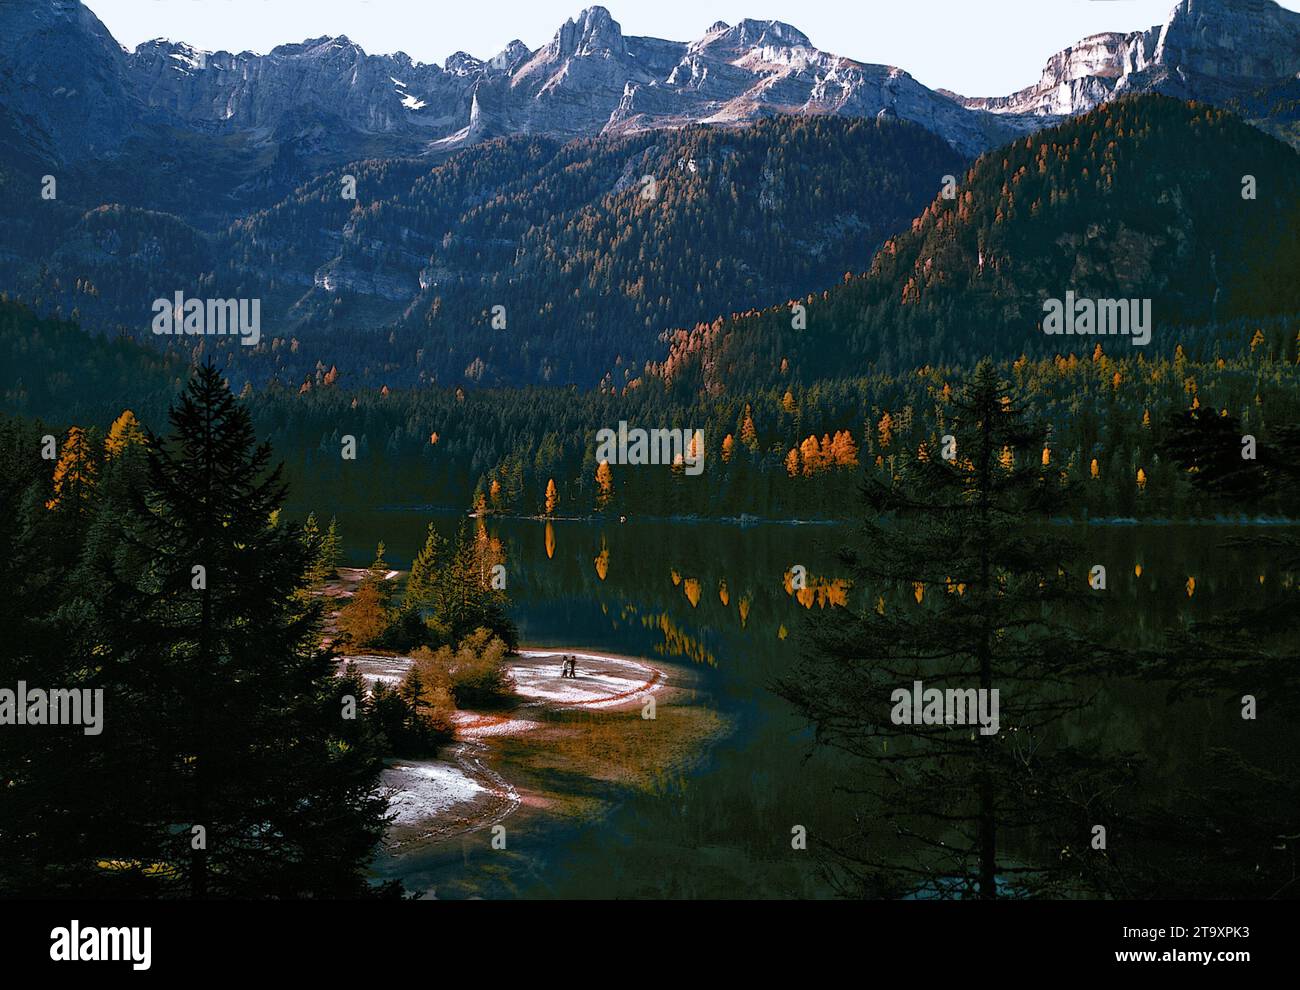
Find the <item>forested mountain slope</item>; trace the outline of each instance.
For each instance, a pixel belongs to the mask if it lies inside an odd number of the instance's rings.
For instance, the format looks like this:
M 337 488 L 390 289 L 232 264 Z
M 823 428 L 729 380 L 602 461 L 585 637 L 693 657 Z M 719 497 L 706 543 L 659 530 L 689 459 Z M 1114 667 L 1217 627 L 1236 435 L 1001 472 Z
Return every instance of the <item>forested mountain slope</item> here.
M 1169 353 L 1176 344 L 1213 346 L 1216 326 L 1240 317 L 1300 313 L 1300 158 L 1292 149 L 1216 108 L 1150 96 L 1121 100 L 981 157 L 961 180 L 952 198 L 937 195 L 905 232 L 885 243 L 866 271 L 825 292 L 805 297 L 807 330 L 792 329 L 791 309 L 785 304 L 677 333 L 668 359 L 654 371 L 667 379 L 712 387 L 863 372 L 874 363 L 885 370 L 941 362 L 970 362 L 985 354 L 1011 357 L 1074 350 L 1091 353 L 1093 339 L 1043 334 L 1044 300 L 1076 297 L 1151 300 L 1154 332 L 1150 347 Z
M 350 383 L 380 387 L 436 380 L 447 384 L 626 383 L 664 350 L 658 335 L 707 313 L 737 311 L 823 287 L 864 262 L 884 239 L 901 229 L 964 162 L 945 142 L 919 126 L 901 122 L 784 117 L 739 129 L 704 128 L 563 143 L 539 136 L 486 142 L 437 164 L 407 159 L 363 162 L 330 171 L 269 210 L 259 211 L 215 237 L 166 212 L 112 205 L 86 211 L 30 196 L 27 210 L 43 220 L 26 224 L 0 262 L 5 282 L 46 312 L 74 312 L 87 325 L 186 349 L 226 347 L 234 378 L 298 385 L 322 379 L 333 368 Z M 259 299 L 262 343 L 250 348 L 231 340 L 151 337 L 153 301 L 179 291 L 190 297 Z M 22 249 L 29 234 L 43 239 L 39 259 Z M 355 200 L 344 196 L 355 179 Z M 20 184 L 40 185 L 30 174 Z

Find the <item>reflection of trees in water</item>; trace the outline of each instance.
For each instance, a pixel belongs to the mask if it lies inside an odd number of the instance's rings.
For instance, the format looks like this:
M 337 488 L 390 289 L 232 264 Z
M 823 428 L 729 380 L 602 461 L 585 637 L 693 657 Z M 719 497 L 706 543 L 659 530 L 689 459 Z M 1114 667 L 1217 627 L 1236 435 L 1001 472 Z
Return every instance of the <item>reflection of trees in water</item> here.
M 1224 745 L 1212 746 L 1196 768 L 1205 786 L 1153 792 L 1147 785 L 1168 767 L 1122 751 L 1104 731 L 1109 720 L 1092 705 L 1103 675 L 1185 676 L 1208 627 L 1198 627 L 1175 649 L 1134 650 L 1134 635 L 1114 622 L 1124 603 L 1088 589 L 1077 563 L 1082 549 L 1062 528 L 1030 528 L 1026 522 L 1058 512 L 1068 493 L 1048 458 L 1020 456 L 1045 446 L 1046 430 L 1027 424 L 1017 403 L 998 399 L 1005 387 L 985 365 L 953 406 L 947 429 L 957 437 L 958 459 L 901 459 L 887 478 L 869 476 L 863 490 L 870 510 L 862 540 L 843 557 L 859 584 L 878 592 L 875 606 L 815 614 L 801 661 L 776 687 L 815 726 L 817 743 L 850 755 L 858 768 L 848 785 L 864 807 L 851 827 L 817 842 L 830 880 L 845 894 L 874 896 L 951 897 L 1213 894 L 1272 895 L 1294 877 L 1295 787 Z M 927 687 L 1000 689 L 1002 724 L 996 736 L 953 724 L 897 724 L 889 715 L 891 691 L 919 680 Z M 1220 648 L 1200 670 L 1206 695 L 1240 689 Z M 1205 587 L 1188 574 L 1181 589 L 1186 603 Z M 1088 604 L 1103 606 L 1100 624 L 1089 620 Z
M 1110 867 L 1106 851 L 1087 851 L 1092 825 L 1109 823 L 1114 785 L 1126 769 L 1123 760 L 1103 755 L 1093 738 L 1071 739 L 1056 730 L 1064 718 L 1089 704 L 1090 695 L 1075 690 L 1083 677 L 1105 672 L 1120 659 L 1089 636 L 1091 623 L 1076 605 L 1084 579 L 1070 568 L 1078 552 L 1071 532 L 1026 524 L 1061 513 L 1071 493 L 1064 477 L 1041 453 L 1048 438 L 1047 428 L 1028 423 L 1023 404 L 1005 397 L 1006 386 L 986 362 L 947 410 L 947 429 L 956 439 L 956 457 L 899 456 L 890 472 L 868 475 L 863 488 L 869 511 L 858 545 L 843 554 L 844 563 L 875 596 L 874 605 L 812 613 L 806 652 L 776 687 L 815 727 L 817 742 L 849 754 L 861 768 L 850 784 L 873 808 L 843 834 L 819 841 L 832 882 L 851 895 L 990 898 L 1006 894 L 1075 894 L 1094 886 Z M 999 698 L 1000 727 L 974 725 L 971 712 L 948 712 L 954 720 L 913 724 L 906 706 L 890 711 L 894 692 L 918 683 L 926 688 Z M 1008 840 L 1050 841 L 1060 855 L 1025 864 L 1008 853 Z
M 1018 828 L 1004 822 L 998 833 L 999 893 L 1106 893 L 1130 896 L 1270 893 L 1283 887 L 1291 853 L 1286 803 L 1297 806 L 1282 759 L 1294 746 L 1294 735 L 1271 727 L 1267 700 L 1257 723 L 1243 723 L 1234 701 L 1244 693 L 1231 673 L 1208 686 L 1207 700 L 1172 699 L 1155 665 L 1166 629 L 1208 622 L 1230 609 L 1279 607 L 1293 591 L 1292 562 L 1271 546 L 1224 545 L 1222 530 L 1211 527 L 1064 528 L 1085 546 L 1062 557 L 1073 584 L 1044 620 L 1072 633 L 1086 628 L 1093 596 L 1081 594 L 1091 564 L 1107 566 L 1102 620 L 1117 649 L 1140 652 L 1142 662 L 1100 678 L 1070 675 L 1046 706 L 1092 696 L 1094 704 L 1030 735 L 1014 734 L 996 798 L 1010 807 L 1035 806 L 1042 816 Z M 844 529 L 665 524 L 489 521 L 489 528 L 509 536 L 512 595 L 526 612 L 553 614 L 559 629 L 592 612 L 600 624 L 579 633 L 718 668 L 730 691 L 770 710 L 764 686 L 787 671 L 802 643 L 838 609 L 807 607 L 785 584 L 793 563 L 805 565 L 812 588 L 846 581 L 851 574 L 828 549 L 845 539 Z M 692 799 L 708 810 L 710 827 L 700 827 L 698 841 L 744 848 L 755 888 L 785 868 L 759 833 L 776 819 L 807 822 L 815 846 L 829 835 L 866 835 L 887 865 L 910 865 L 932 834 L 952 846 L 955 839 L 903 814 L 898 793 L 880 789 L 873 800 L 833 792 L 833 786 L 861 783 L 854 755 L 821 751 L 806 770 L 797 761 L 803 746 L 789 737 L 748 737 L 726 773 L 692 789 Z M 856 574 L 845 596 L 854 613 L 884 607 L 886 617 L 936 623 L 933 609 L 970 603 L 971 590 L 944 546 L 918 604 L 913 580 L 894 588 L 867 575 Z M 931 869 L 929 896 L 970 896 L 975 886 L 958 870 Z M 1106 870 L 1092 870 L 1102 852 L 1091 848 L 1092 824 L 1107 825 Z M 1096 741 L 1095 760 L 1055 758 L 1066 743 L 1083 752 Z M 950 775 L 959 761 L 950 756 L 925 783 Z M 753 788 L 758 766 L 771 769 L 767 790 Z M 690 578 L 700 584 L 700 600 L 693 607 L 685 587 Z M 592 561 L 607 550 L 604 581 Z M 975 805 L 947 796 L 964 816 Z M 1088 786 L 1103 796 L 1104 805 L 1089 804 Z M 655 857 L 639 838 L 646 865 Z M 1057 776 L 1078 786 L 1056 787 Z
M 1300 759 L 1286 725 L 1300 697 L 1300 608 L 1292 572 L 1300 567 L 1300 538 L 1294 529 L 1271 529 L 1233 532 L 1219 550 L 1252 550 L 1279 571 L 1271 583 L 1261 569 L 1256 587 L 1230 607 L 1202 613 L 1174 628 L 1167 640 L 1147 657 L 1145 675 L 1167 686 L 1169 699 L 1193 698 L 1221 709 L 1223 729 L 1197 766 L 1195 781 L 1179 790 L 1174 800 L 1142 810 L 1142 838 L 1151 851 L 1139 864 L 1134 884 L 1141 892 L 1199 897 L 1295 897 L 1300 895 Z M 1300 426 L 1274 423 L 1251 434 L 1233 417 L 1197 408 L 1171 417 L 1164 427 L 1162 453 L 1186 470 L 1193 486 L 1219 499 L 1226 512 L 1279 511 L 1289 518 L 1300 518 Z M 1200 594 L 1201 585 L 1189 576 L 1187 595 Z

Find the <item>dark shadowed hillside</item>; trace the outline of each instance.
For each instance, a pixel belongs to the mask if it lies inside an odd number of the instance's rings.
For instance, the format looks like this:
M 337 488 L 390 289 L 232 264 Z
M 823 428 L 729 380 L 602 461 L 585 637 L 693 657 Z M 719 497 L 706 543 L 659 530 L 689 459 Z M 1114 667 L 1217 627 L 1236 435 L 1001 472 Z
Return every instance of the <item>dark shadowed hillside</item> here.
M 659 334 L 708 313 L 737 311 L 823 287 L 863 264 L 884 239 L 904 227 L 963 160 L 940 139 L 918 126 L 899 122 L 780 117 L 743 130 L 704 128 L 564 143 L 541 137 L 492 141 L 435 164 L 401 159 L 360 163 L 324 174 L 270 210 L 258 212 L 214 237 L 170 214 L 118 206 L 83 211 L 47 202 L 46 249 L 33 257 L 18 242 L 2 267 L 22 297 L 78 313 L 85 324 L 149 339 L 152 300 L 181 291 L 190 296 L 261 299 L 262 343 L 255 348 L 229 343 L 234 376 L 294 385 L 318 381 L 334 367 L 346 382 L 377 387 L 435 380 L 449 384 L 627 382 L 664 351 Z M 348 175 L 355 179 L 356 199 L 344 198 Z

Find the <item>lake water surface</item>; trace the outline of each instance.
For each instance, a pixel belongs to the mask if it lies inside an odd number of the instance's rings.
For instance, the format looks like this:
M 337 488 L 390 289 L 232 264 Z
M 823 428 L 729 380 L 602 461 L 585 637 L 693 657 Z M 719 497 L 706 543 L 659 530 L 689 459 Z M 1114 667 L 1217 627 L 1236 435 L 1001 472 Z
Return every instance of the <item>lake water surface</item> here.
M 832 893 L 810 853 L 791 850 L 791 829 L 802 824 L 810 834 L 838 834 L 847 830 L 862 800 L 841 790 L 853 781 L 852 768 L 811 746 L 811 733 L 768 687 L 794 663 L 806 625 L 834 603 L 834 592 L 806 607 L 787 591 L 785 574 L 796 562 L 827 586 L 842 573 L 833 551 L 853 534 L 841 526 L 664 522 L 489 520 L 487 526 L 508 548 L 508 588 L 523 644 L 582 647 L 689 667 L 697 686 L 688 701 L 714 710 L 729 730 L 704 748 L 687 772 L 668 775 L 652 788 L 607 789 L 608 809 L 595 821 L 533 819 L 504 857 L 491 851 L 486 836 L 466 836 L 453 851 L 379 864 L 383 875 L 402 875 L 412 889 L 450 891 L 452 896 L 595 897 L 825 897 Z M 1208 617 L 1291 580 L 1255 550 L 1223 547 L 1230 526 L 1092 526 L 1082 530 L 1090 559 L 1108 564 L 1107 604 L 1116 627 L 1135 642 L 1171 625 Z M 1200 761 L 1208 746 L 1233 746 L 1265 762 L 1272 747 L 1295 745 L 1294 734 L 1241 720 L 1237 698 L 1167 704 L 1162 686 L 1122 680 L 1103 685 L 1078 730 L 1141 753 L 1157 767 L 1164 786 L 1195 785 Z M 348 564 L 366 565 L 383 538 L 391 565 L 407 567 L 431 520 L 450 537 L 464 517 L 411 508 L 340 515 Z

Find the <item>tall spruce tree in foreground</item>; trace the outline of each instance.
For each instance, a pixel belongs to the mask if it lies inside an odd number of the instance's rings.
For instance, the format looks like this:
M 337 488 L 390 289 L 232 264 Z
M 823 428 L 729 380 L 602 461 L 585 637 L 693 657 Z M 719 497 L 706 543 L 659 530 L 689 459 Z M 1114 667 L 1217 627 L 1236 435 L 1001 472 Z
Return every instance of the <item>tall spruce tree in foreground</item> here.
M 114 744 L 123 752 L 134 750 L 135 771 L 152 785 L 138 814 L 151 825 L 158 843 L 151 859 L 132 859 L 161 892 L 200 896 L 335 896 L 365 892 L 364 870 L 383 829 L 386 801 L 377 790 L 382 758 L 360 721 L 344 719 L 345 696 L 357 686 L 334 678 L 332 657 L 318 647 L 319 605 L 303 594 L 317 551 L 296 527 L 271 523 L 287 494 L 267 445 L 257 445 L 251 421 L 210 364 L 198 369 L 170 416 L 172 434 L 149 443 L 147 487 L 123 522 L 123 541 L 105 568 L 105 677 L 136 717 Z
M 865 803 L 853 833 L 822 842 L 826 868 L 843 893 L 856 896 L 954 898 L 1065 894 L 1106 884 L 1107 854 L 1090 848 L 1091 826 L 1107 821 L 1107 805 L 1124 772 L 1124 762 L 1065 744 L 1058 722 L 1089 700 L 1079 680 L 1107 665 L 1110 655 L 1079 632 L 1090 590 L 1085 575 L 1071 573 L 1079 549 L 1059 530 L 1041 525 L 1065 506 L 1069 491 L 1045 451 L 1047 430 L 1030 422 L 987 359 L 946 407 L 941 428 L 955 440 L 955 451 L 940 438 L 919 453 L 898 455 L 863 482 L 868 514 L 857 547 L 842 554 L 854 577 L 858 607 L 811 614 L 808 650 L 775 689 L 814 725 L 816 743 L 846 752 L 863 771 L 850 792 Z M 999 691 L 999 732 L 983 735 L 978 724 L 895 724 L 893 693 L 918 681 L 927 689 Z M 1024 850 L 1047 851 L 1031 859 Z

